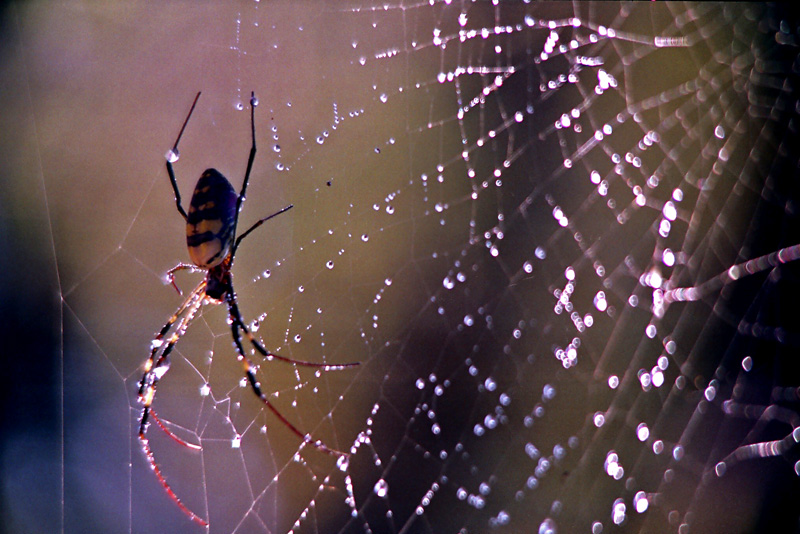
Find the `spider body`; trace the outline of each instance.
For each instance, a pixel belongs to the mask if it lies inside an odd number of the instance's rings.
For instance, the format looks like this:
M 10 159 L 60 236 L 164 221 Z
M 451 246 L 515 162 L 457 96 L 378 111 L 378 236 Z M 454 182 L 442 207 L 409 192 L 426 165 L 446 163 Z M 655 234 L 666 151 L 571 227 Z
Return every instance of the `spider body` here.
M 252 144 L 241 191 L 237 194 L 228 180 L 213 167 L 204 171 L 197 183 L 190 202 L 188 213 L 184 210 L 172 163 L 178 160 L 178 144 L 199 98 L 198 92 L 173 147 L 167 154 L 167 169 L 175 197 L 177 210 L 186 221 L 187 246 L 192 264 L 181 263 L 168 271 L 167 278 L 180 293 L 174 281 L 174 273 L 179 270 L 205 273 L 205 277 L 189 295 L 152 341 L 150 355 L 144 365 L 144 374 L 139 384 L 138 397 L 142 408 L 138 435 L 143 452 L 160 483 L 170 497 L 186 515 L 199 524 L 206 526 L 207 522 L 184 505 L 170 487 L 156 462 L 146 435 L 151 418 L 168 435 L 181 445 L 199 451 L 201 446 L 188 443 L 173 434 L 156 415 L 152 407 L 158 383 L 166 374 L 169 368 L 169 355 L 202 306 L 225 303 L 228 309 L 229 323 L 237 358 L 253 391 L 260 400 L 286 427 L 306 444 L 328 454 L 346 456 L 346 453 L 330 448 L 299 430 L 272 405 L 256 375 L 257 368 L 245 353 L 242 334 L 264 358 L 281 360 L 295 365 L 321 368 L 325 370 L 338 370 L 358 365 L 358 363 L 330 364 L 294 360 L 269 352 L 254 336 L 242 317 L 238 307 L 231 270 L 237 248 L 244 238 L 266 221 L 292 208 L 292 204 L 258 221 L 240 235 L 236 235 L 238 218 L 245 195 L 256 152 L 254 117 L 255 95 L 251 93 L 251 124 Z
M 211 168 L 203 172 L 197 183 L 191 199 L 186 221 L 187 245 L 192 262 L 201 269 L 210 269 L 220 264 L 231 252 L 236 223 L 238 195 L 228 180 L 215 169 Z

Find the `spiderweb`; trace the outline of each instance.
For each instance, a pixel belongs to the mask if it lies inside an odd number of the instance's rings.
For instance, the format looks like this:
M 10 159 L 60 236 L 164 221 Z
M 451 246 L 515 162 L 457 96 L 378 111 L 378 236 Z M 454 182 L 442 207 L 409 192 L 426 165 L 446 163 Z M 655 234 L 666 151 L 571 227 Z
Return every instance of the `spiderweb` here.
M 3 147 L 23 146 L 10 160 L 3 205 L 15 275 L 8 288 L 30 286 L 25 266 L 38 266 L 56 301 L 34 294 L 52 319 L 53 361 L 33 373 L 24 360 L 13 364 L 9 389 L 26 401 L 3 443 L 3 514 L 9 531 L 200 531 L 166 496 L 139 449 L 137 389 L 149 342 L 182 300 L 163 280 L 166 270 L 189 257 L 163 161 L 197 89 L 204 91 L 183 139 L 175 173 L 186 200 L 203 168 L 215 166 L 239 188 L 249 148 L 248 95 L 255 90 L 258 153 L 241 218 L 242 227 L 291 203 L 295 208 L 270 221 L 241 243 L 233 273 L 242 314 L 267 348 L 289 358 L 327 363 L 362 362 L 358 368 L 329 372 L 254 359 L 269 400 L 303 432 L 351 455 L 345 461 L 302 444 L 252 393 L 237 364 L 223 307 L 206 307 L 177 346 L 153 406 L 169 430 L 202 450 L 182 448 L 153 425 L 147 434 L 157 461 L 176 494 L 216 532 L 718 532 L 796 529 L 800 466 L 796 308 L 800 235 L 797 217 L 797 20 L 776 7 L 732 4 L 545 4 L 435 1 L 340 4 L 243 3 L 236 6 L 26 5 L 6 9 L 3 69 L 11 83 L 2 101 L 10 124 L 24 125 L 17 139 L 4 132 Z M 200 281 L 199 275 L 180 273 L 176 281 L 185 292 Z M 46 393 L 33 401 L 24 383 Z

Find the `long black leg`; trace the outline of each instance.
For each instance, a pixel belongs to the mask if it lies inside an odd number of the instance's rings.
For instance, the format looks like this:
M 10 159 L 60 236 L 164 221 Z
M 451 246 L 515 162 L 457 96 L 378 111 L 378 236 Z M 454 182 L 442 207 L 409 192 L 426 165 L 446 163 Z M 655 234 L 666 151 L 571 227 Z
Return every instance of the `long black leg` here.
M 254 119 L 254 109 L 258 102 L 253 91 L 251 93 L 250 105 L 251 111 L 251 131 L 252 143 L 250 151 L 245 175 L 242 187 L 237 201 L 236 212 L 236 217 L 238 222 L 238 215 L 243 201 L 244 201 L 249 180 L 256 153 L 256 145 Z
M 254 224 L 246 231 L 236 238 L 234 245 L 230 254 L 234 255 L 238 247 L 240 242 L 249 234 L 268 220 L 291 209 L 293 206 L 291 204 L 270 215 L 259 220 Z
M 151 354 L 145 364 L 145 371 L 139 387 L 138 395 L 143 408 L 140 424 L 139 435 L 143 437 L 148 425 L 150 407 L 153 401 L 159 379 L 165 375 L 169 367 L 169 355 L 177 342 L 194 317 L 202 304 L 202 299 L 207 283 L 203 281 L 194 289 L 190 295 L 167 322 L 152 342 Z M 178 322 L 177 328 L 166 340 L 166 345 L 158 358 L 154 358 L 165 342 L 165 337 L 172 329 L 176 322 Z M 181 317 L 185 312 L 186 316 Z
M 167 153 L 166 158 L 166 165 L 170 180 L 174 191 L 177 209 L 184 219 L 187 219 L 187 214 L 182 206 L 181 197 L 173 168 L 172 163 L 178 160 L 179 157 L 178 144 L 181 138 L 195 107 L 201 93 L 198 92 L 173 146 Z
M 232 326 L 236 326 L 242 330 L 255 349 L 266 358 L 274 359 L 301 366 L 322 368 L 326 370 L 340 370 L 345 368 L 358 366 L 361 362 L 356 362 L 337 364 L 321 363 L 290 359 L 270 352 L 255 338 L 245 324 L 239 311 L 238 307 L 235 298 L 229 298 L 228 302 Z
M 151 406 L 154 399 L 158 381 L 167 372 L 169 365 L 168 356 L 202 304 L 206 282 L 203 280 L 165 325 L 154 340 L 150 356 L 145 365 L 145 372 L 139 387 L 139 399 L 143 406 L 138 436 L 143 451 L 151 468 L 167 494 L 188 517 L 200 525 L 207 526 L 207 521 L 194 513 L 181 501 L 170 487 L 156 461 L 146 436 L 149 419 L 151 415 L 161 429 L 174 440 L 183 445 L 196 450 L 200 450 L 199 446 L 187 443 L 169 431 L 156 415 Z M 167 344 L 160 356 L 154 359 L 164 341 L 165 337 L 177 320 L 178 326 L 174 333 L 166 339 Z
M 244 371 L 254 392 L 272 413 L 293 433 L 304 442 L 328 454 L 336 456 L 347 456 L 349 454 L 326 446 L 322 441 L 316 441 L 308 434 L 304 434 L 279 412 L 271 403 L 262 390 L 259 382 L 255 375 L 254 367 L 251 361 L 246 357 L 241 340 L 239 329 L 243 327 L 235 302 L 230 297 L 228 301 L 232 335 L 238 354 L 238 360 L 242 363 Z

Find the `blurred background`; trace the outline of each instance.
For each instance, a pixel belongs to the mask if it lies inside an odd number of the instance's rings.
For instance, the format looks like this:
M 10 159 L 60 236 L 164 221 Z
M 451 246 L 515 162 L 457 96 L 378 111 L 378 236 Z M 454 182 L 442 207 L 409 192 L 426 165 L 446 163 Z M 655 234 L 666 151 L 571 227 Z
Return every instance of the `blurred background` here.
M 202 170 L 215 166 L 239 189 L 250 149 L 249 94 L 256 92 L 257 155 L 240 221 L 241 228 L 291 203 L 295 207 L 255 231 L 240 247 L 233 272 L 242 312 L 269 349 L 290 358 L 327 363 L 362 362 L 353 370 L 318 372 L 277 362 L 262 363 L 258 377 L 276 407 L 301 430 L 351 455 L 348 465 L 302 444 L 245 387 L 222 307 L 206 308 L 179 342 L 153 407 L 175 434 L 202 447 L 202 453 L 182 448 L 153 426 L 148 434 L 156 459 L 176 494 L 216 532 L 707 532 L 798 531 L 798 480 L 796 322 L 791 321 L 798 295 L 797 142 L 798 25 L 794 12 L 772 5 L 440 2 L 347 2 L 116 3 L 6 2 L 0 8 L 0 323 L 3 334 L 0 433 L 0 532 L 201 532 L 164 493 L 139 447 L 137 387 L 152 338 L 183 301 L 163 279 L 169 267 L 189 260 L 164 161 L 197 92 L 202 92 L 174 164 L 185 207 Z M 187 293 L 203 276 L 180 272 L 176 282 Z

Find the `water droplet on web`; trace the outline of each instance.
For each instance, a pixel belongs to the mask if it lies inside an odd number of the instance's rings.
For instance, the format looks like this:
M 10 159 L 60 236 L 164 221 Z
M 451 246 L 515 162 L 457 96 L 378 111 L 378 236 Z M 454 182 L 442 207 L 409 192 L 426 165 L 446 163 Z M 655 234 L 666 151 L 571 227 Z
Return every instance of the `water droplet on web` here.
M 602 312 L 607 309 L 608 305 L 605 295 L 603 291 L 599 291 L 595 296 L 593 300 L 594 304 L 598 311 Z
M 614 503 L 612 514 L 612 521 L 617 525 L 621 525 L 625 521 L 626 517 L 626 505 L 622 499 L 616 499 Z
M 274 152 L 278 153 L 282 150 L 281 149 L 280 145 L 276 144 L 273 147 Z
M 326 263 L 326 267 L 329 269 L 333 269 L 334 265 L 334 262 L 331 260 L 330 260 Z
M 349 456 L 340 456 L 336 464 L 340 471 L 345 472 L 346 472 L 349 466 Z
M 538 534 L 557 534 L 556 523 L 550 518 L 545 518 L 539 526 Z
M 177 149 L 171 149 L 166 152 L 165 157 L 169 163 L 175 163 L 179 158 L 180 157 L 179 152 Z
M 451 289 L 454 287 L 455 283 L 452 278 L 452 277 L 448 275 L 443 280 L 443 286 L 447 289 Z
M 302 340 L 302 336 L 300 334 L 296 334 L 293 339 L 294 339 L 294 342 L 298 343 Z
M 379 497 L 383 498 L 388 494 L 389 484 L 383 479 L 379 479 L 376 483 L 373 489 L 374 493 Z

